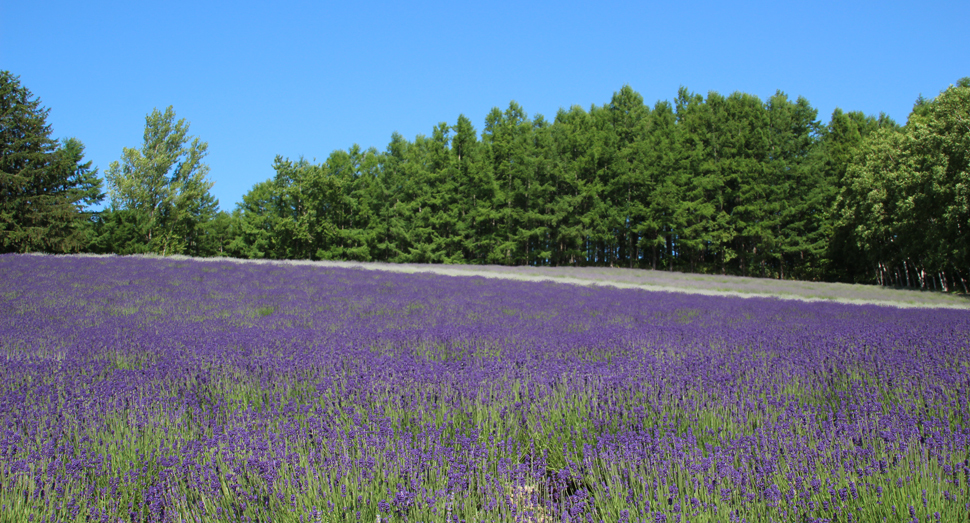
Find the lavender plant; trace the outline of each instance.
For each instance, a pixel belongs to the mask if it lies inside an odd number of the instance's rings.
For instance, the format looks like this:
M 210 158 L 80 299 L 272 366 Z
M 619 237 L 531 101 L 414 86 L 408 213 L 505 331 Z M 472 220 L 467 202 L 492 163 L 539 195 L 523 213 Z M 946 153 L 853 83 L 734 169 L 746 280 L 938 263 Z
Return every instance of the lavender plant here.
M 3 255 L 0 266 L 0 521 L 446 522 L 499 521 L 559 522 L 870 521 L 959 521 L 970 515 L 970 315 L 960 310 L 917 309 L 718 297 L 610 288 L 320 267 L 134 258 L 83 258 Z

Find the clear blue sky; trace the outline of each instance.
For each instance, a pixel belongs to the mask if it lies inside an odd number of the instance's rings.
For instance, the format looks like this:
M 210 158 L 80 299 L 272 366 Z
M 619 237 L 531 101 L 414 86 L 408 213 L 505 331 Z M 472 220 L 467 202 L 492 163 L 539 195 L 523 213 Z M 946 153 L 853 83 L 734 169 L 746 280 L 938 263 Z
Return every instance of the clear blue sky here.
M 917 96 L 931 97 L 970 72 L 970 1 L 788 2 L 403 2 L 387 5 L 376 2 L 20 2 L 0 1 L 0 68 L 13 72 L 49 108 L 54 137 L 77 137 L 87 146 L 87 156 L 104 172 L 126 147 L 141 147 L 145 115 L 173 104 L 178 117 L 191 121 L 191 133 L 208 142 L 213 193 L 229 211 L 254 184 L 271 177 L 274 156 L 323 160 L 334 150 L 357 144 L 384 150 L 395 130 L 408 138 L 429 133 L 438 121 L 454 124 L 459 114 L 468 115 L 480 133 L 488 109 L 516 100 L 532 115 L 540 113 L 551 121 L 558 109 L 604 103 L 626 83 L 639 92 L 650 105 L 659 100 L 673 100 L 680 85 L 699 93 L 744 91 L 765 99 L 778 90 L 808 98 L 825 124 L 836 107 L 873 114 L 884 112 L 904 124 Z

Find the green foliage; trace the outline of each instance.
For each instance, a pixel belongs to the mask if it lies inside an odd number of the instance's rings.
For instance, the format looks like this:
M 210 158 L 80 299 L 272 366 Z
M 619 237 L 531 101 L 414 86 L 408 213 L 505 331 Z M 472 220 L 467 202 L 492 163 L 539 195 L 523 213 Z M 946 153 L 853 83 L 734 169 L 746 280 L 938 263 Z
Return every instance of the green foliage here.
M 8 71 L 0 71 L 0 252 L 76 252 L 86 247 L 91 214 L 85 209 L 102 201 L 101 182 L 90 161 L 84 162 L 84 145 L 73 137 L 59 142 L 50 137 L 51 131 L 46 121 L 49 110 L 42 107 L 40 101 Z
M 824 225 L 828 243 L 824 261 L 825 271 L 829 278 L 852 282 L 870 281 L 871 272 L 867 267 L 864 255 L 853 238 L 849 227 L 837 225 L 839 221 L 836 199 L 847 183 L 846 173 L 858 149 L 869 135 L 880 129 L 898 130 L 899 126 L 883 114 L 877 119 L 859 112 L 844 113 L 840 108 L 833 112 L 830 123 L 822 130 L 820 144 L 814 154 L 814 168 L 823 174 L 826 183 L 828 216 Z
M 355 147 L 334 153 L 321 165 L 277 158 L 275 178 L 252 188 L 229 221 L 232 238 L 221 252 L 249 257 L 369 260 L 396 262 L 525 265 L 597 265 L 788 278 L 910 285 L 903 276 L 888 282 L 886 264 L 900 265 L 900 271 L 921 271 L 918 285 L 947 288 L 970 272 L 968 230 L 966 94 L 970 81 L 962 81 L 933 100 L 920 99 L 905 129 L 886 117 L 836 110 L 827 126 L 817 120 L 817 112 L 804 97 L 793 100 L 780 90 L 765 101 L 746 93 L 699 95 L 681 87 L 673 103 L 658 101 L 651 110 L 635 90 L 625 85 L 602 107 L 560 109 L 552 123 L 537 114 L 533 119 L 514 100 L 504 111 L 494 107 L 486 116 L 480 139 L 469 119 L 462 115 L 454 126 L 442 123 L 411 141 L 395 133 L 384 153 Z
M 970 82 L 962 80 L 957 86 L 951 86 L 933 100 L 919 99 L 905 127 L 883 126 L 864 140 L 848 165 L 837 202 L 837 237 L 845 250 L 855 250 L 867 267 L 855 268 L 857 272 L 865 271 L 884 284 L 914 286 L 948 291 L 951 283 L 960 283 L 966 293 L 970 254 L 970 170 L 967 152 L 970 140 Z
M 793 101 L 780 91 L 765 101 L 746 93 L 699 95 L 681 87 L 673 103 L 658 101 L 651 109 L 634 89 L 624 85 L 606 105 L 560 109 L 551 123 L 539 115 L 531 118 L 517 102 L 489 111 L 480 137 L 464 115 L 410 141 L 395 133 L 385 152 L 355 146 L 333 152 L 322 164 L 276 157 L 274 177 L 251 188 L 232 213 L 220 212 L 208 179 L 207 144 L 189 133 L 189 124 L 170 108 L 147 115 L 142 148 L 128 149 L 105 172 L 112 205 L 101 213 L 88 210 L 104 199 L 97 169 L 84 160 L 84 145 L 75 138 L 53 141 L 46 120 L 48 110 L 10 72 L 0 72 L 0 251 L 147 253 L 400 262 L 524 265 L 594 265 L 854 282 L 967 292 L 970 275 L 970 125 L 970 78 L 962 79 L 933 99 L 919 97 L 905 127 L 888 119 L 835 109 L 827 126 L 817 120 L 817 111 L 802 97 Z
M 163 112 L 155 109 L 147 117 L 142 149 L 124 148 L 121 161 L 112 162 L 106 174 L 111 202 L 111 207 L 107 214 L 130 210 L 136 216 L 116 219 L 105 217 L 106 222 L 125 222 L 128 226 L 113 231 L 131 231 L 135 236 L 123 240 L 126 245 L 140 245 L 137 250 L 167 254 L 206 254 L 205 225 L 217 214 L 218 202 L 208 193 L 213 184 L 207 178 L 208 166 L 202 161 L 207 153 L 207 143 L 189 135 L 189 124 L 184 118 L 176 121 L 174 109 L 170 106 Z
M 110 253 L 123 255 L 136 254 L 146 254 L 150 252 L 149 245 L 143 241 L 146 225 L 144 221 L 144 215 L 129 209 L 102 211 L 95 223 L 93 230 L 93 237 L 90 247 L 92 251 L 99 253 Z

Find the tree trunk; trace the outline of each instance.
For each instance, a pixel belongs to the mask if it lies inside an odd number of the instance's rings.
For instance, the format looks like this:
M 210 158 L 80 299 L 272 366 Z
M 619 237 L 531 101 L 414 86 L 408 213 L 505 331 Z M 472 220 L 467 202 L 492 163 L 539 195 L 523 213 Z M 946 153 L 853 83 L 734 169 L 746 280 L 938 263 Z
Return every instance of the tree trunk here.
M 674 240 L 668 233 L 667 238 L 667 270 L 673 273 L 674 267 Z
M 631 232 L 630 241 L 630 254 L 629 252 L 630 259 L 629 268 L 634 268 L 634 262 L 637 258 L 637 247 L 634 242 L 632 233 Z
M 961 283 L 964 289 L 964 293 L 970 294 L 970 290 L 968 288 L 967 281 L 964 279 L 962 274 L 958 267 L 954 263 L 950 262 L 953 266 L 956 273 L 956 277 Z

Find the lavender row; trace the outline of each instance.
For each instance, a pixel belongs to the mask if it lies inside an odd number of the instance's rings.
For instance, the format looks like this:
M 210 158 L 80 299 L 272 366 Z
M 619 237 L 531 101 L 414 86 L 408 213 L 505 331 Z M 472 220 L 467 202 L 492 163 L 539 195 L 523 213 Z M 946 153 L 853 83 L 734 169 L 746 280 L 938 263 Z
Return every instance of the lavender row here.
M 0 513 L 31 521 L 678 521 L 925 521 L 966 519 L 970 495 L 970 316 L 966 312 L 717 297 L 486 279 L 300 266 L 130 258 L 79 258 L 0 255 Z

